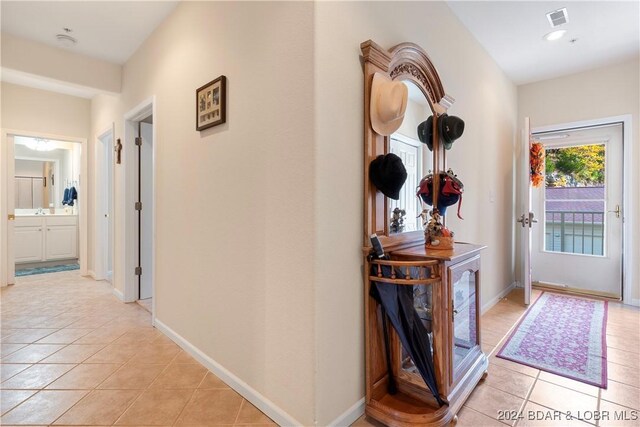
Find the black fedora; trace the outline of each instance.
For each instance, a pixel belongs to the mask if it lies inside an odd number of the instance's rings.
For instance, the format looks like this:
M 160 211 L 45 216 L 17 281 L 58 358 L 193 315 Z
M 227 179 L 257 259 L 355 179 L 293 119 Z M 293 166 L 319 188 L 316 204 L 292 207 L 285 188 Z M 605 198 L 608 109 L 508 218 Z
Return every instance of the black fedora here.
M 463 120 L 456 116 L 448 116 L 445 112 L 438 120 L 439 134 L 444 146 L 447 150 L 451 149 L 453 142 L 463 134 L 465 125 Z
M 417 130 L 418 137 L 421 142 L 427 145 L 427 146 L 431 152 L 433 149 L 433 117 L 429 116 L 427 120 L 419 124 Z
M 453 142 L 463 134 L 465 125 L 463 120 L 456 116 L 449 116 L 444 114 L 438 118 L 439 135 L 445 149 L 451 149 Z M 417 130 L 418 137 L 421 142 L 426 144 L 431 152 L 433 149 L 433 118 L 431 115 L 427 120 L 419 124 Z
M 369 177 L 378 190 L 391 199 L 398 200 L 400 195 L 400 191 L 407 178 L 407 173 L 401 159 L 395 154 L 389 153 L 385 155 L 380 155 L 371 162 L 369 168 Z

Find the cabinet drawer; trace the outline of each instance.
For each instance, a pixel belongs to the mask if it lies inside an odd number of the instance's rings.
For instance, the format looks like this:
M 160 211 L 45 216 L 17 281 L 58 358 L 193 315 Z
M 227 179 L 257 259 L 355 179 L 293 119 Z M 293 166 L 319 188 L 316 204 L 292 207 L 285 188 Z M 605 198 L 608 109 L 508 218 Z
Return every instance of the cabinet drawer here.
M 49 226 L 72 226 L 70 225 L 77 226 L 77 216 L 50 216 L 46 218 L 46 225 Z
M 16 216 L 14 225 L 16 228 L 21 227 L 32 227 L 43 226 L 43 217 L 23 216 Z

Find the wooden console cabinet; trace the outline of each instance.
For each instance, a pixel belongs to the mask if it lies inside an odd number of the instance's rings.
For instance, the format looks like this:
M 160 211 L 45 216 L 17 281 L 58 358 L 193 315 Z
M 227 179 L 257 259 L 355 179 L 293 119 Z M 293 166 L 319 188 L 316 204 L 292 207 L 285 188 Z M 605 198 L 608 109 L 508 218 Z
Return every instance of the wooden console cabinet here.
M 374 73 L 384 73 L 394 80 L 407 80 L 417 85 L 427 99 L 432 111 L 434 128 L 439 116 L 445 113 L 453 101 L 444 91 L 437 72 L 424 50 L 412 43 L 404 43 L 387 51 L 370 40 L 361 44 L 365 83 L 364 116 L 364 233 L 363 250 L 365 270 L 364 298 L 365 302 L 366 388 L 366 415 L 389 426 L 442 426 L 455 424 L 458 412 L 477 384 L 487 373 L 488 359 L 480 348 L 480 254 L 484 246 L 457 242 L 452 250 L 426 249 L 423 231 L 392 234 L 389 229 L 390 201 L 372 185 L 368 178 L 370 162 L 379 155 L 390 153 L 390 138 L 374 132 L 370 124 L 369 109 L 371 83 Z M 382 286 L 411 286 L 413 291 L 413 306 L 428 334 L 432 349 L 435 376 L 439 397 L 445 404 L 440 406 L 413 364 L 393 328 L 389 328 L 389 366 L 386 354 L 381 305 L 369 294 L 374 281 Z M 436 129 L 433 136 L 433 172 L 446 170 L 446 151 L 441 148 Z M 370 237 L 373 233 L 378 236 L 389 258 L 384 260 L 372 259 Z M 398 386 L 395 394 L 389 391 L 389 372 Z

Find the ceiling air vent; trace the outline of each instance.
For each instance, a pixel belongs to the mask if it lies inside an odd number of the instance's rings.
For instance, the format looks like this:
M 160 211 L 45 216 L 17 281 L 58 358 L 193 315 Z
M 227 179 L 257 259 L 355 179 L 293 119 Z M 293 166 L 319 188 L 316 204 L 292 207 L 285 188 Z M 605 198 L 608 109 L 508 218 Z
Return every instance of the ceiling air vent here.
M 568 22 L 568 16 L 566 7 L 561 9 L 555 10 L 548 13 L 546 15 L 552 28 L 557 27 Z

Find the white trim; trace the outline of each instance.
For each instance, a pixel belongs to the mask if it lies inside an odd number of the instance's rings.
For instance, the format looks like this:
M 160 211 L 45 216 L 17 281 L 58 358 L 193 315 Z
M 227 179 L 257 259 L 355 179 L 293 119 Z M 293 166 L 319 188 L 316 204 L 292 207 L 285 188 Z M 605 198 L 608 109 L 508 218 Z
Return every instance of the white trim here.
M 134 207 L 135 197 L 134 185 L 126 185 L 136 182 L 136 153 L 135 138 L 137 134 L 136 123 L 152 114 L 153 118 L 152 129 L 153 136 L 152 151 L 153 176 L 152 211 L 152 265 L 151 269 L 152 279 L 152 324 L 155 324 L 156 302 L 155 281 L 156 275 L 156 220 L 157 158 L 158 136 L 156 124 L 158 120 L 155 95 L 139 104 L 124 115 L 124 135 L 122 161 L 124 168 L 124 178 L 120 184 L 120 196 L 123 200 L 124 216 L 124 224 L 120 231 L 123 244 L 121 253 L 122 259 L 120 265 L 124 266 L 124 275 L 123 293 L 125 302 L 133 302 L 139 299 L 137 281 L 135 273 L 137 250 L 136 238 L 137 232 L 137 224 Z M 115 271 L 113 277 L 117 277 Z
M 96 278 L 96 273 L 92 270 L 88 270 L 87 275 L 87 276 L 92 278 L 94 280 L 101 280 Z
M 11 129 L 1 129 L 2 149 L 0 149 L 0 186 L 1 194 L 7 194 L 8 179 L 6 171 L 7 167 L 7 135 L 33 137 L 77 143 L 81 144 L 81 164 L 80 169 L 78 214 L 79 222 L 79 253 L 80 275 L 85 277 L 88 273 L 88 198 L 89 193 L 88 164 L 88 144 L 86 138 Z M 6 199 L 1 199 L 0 204 L 0 221 L 2 225 L 0 229 L 0 286 L 6 286 L 8 281 L 8 262 L 6 250 L 8 243 L 7 217 L 8 213 Z
M 632 299 L 630 305 L 631 305 L 635 306 L 640 307 L 640 299 Z
M 515 281 L 505 288 L 497 295 L 482 305 L 480 313 L 482 315 L 484 314 L 500 301 L 503 298 L 510 293 L 513 289 L 517 287 L 522 287 L 518 286 L 518 282 Z
M 348 427 L 364 414 L 365 410 L 365 400 L 366 399 L 362 398 L 349 408 L 346 411 L 331 422 L 327 424 L 327 427 Z
M 116 288 L 112 288 L 112 292 L 120 301 L 124 302 L 124 296 L 122 292 Z
M 623 276 L 623 300 L 624 304 L 636 305 L 632 298 L 635 270 L 634 259 L 634 242 L 631 236 L 634 236 L 633 231 L 639 227 L 637 213 L 632 211 L 635 201 L 636 194 L 632 189 L 634 183 L 632 173 L 635 160 L 634 153 L 634 145 L 632 135 L 632 114 L 616 116 L 550 125 L 536 128 L 532 130 L 532 134 L 560 130 L 589 127 L 615 123 L 623 123 L 623 167 L 624 171 L 623 182 Z
M 260 393 L 206 354 L 194 345 L 174 331 L 156 317 L 155 321 L 156 327 L 184 350 L 206 367 L 228 385 L 259 409 L 280 426 L 302 426 L 303 424 L 298 421 Z

